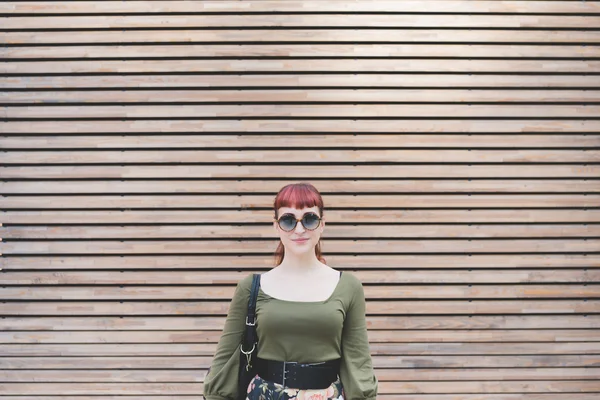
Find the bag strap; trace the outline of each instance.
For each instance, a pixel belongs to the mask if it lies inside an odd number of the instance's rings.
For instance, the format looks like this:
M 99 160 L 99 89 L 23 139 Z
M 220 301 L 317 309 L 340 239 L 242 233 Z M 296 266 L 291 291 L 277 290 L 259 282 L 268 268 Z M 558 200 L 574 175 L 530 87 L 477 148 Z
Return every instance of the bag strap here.
M 253 274 L 253 278 L 250 296 L 248 302 L 248 307 L 243 338 L 242 349 L 246 352 L 254 352 L 253 346 L 258 342 L 256 331 L 256 305 L 259 287 L 260 287 L 260 274 Z

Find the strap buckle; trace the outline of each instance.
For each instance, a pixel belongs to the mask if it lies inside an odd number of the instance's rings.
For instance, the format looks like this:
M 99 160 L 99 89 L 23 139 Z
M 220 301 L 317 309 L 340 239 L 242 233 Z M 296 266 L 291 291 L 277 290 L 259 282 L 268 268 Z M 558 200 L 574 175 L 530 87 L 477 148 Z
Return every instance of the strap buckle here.
M 286 366 L 289 364 L 297 364 L 297 362 L 288 362 L 284 361 L 283 364 L 283 372 L 282 377 L 283 375 L 282 384 L 285 388 L 286 387 L 286 383 L 287 373 Z
M 249 324 L 248 317 L 247 315 L 246 318 L 245 322 L 247 326 L 255 326 L 256 324 L 256 318 L 254 318 L 254 322 L 250 323 Z

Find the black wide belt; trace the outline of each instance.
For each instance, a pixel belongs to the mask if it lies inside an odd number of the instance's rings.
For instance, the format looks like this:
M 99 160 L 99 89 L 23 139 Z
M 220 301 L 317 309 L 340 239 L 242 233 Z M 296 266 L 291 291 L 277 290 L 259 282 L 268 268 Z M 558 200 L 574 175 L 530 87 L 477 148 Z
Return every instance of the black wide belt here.
M 341 358 L 319 363 L 308 363 L 286 362 L 262 359 L 257 357 L 256 363 L 258 376 L 266 380 L 278 383 L 290 388 L 305 389 L 324 389 L 328 387 L 337 380 Z

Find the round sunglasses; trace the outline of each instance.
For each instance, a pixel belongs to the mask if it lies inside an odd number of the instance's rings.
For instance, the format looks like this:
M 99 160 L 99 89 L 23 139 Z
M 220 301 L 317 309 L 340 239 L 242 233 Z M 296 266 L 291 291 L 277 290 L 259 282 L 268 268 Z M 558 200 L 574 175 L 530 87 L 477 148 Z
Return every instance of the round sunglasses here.
M 303 215 L 301 219 L 297 219 L 294 214 L 283 214 L 277 221 L 279 226 L 283 231 L 289 232 L 295 229 L 299 220 L 305 229 L 309 230 L 313 230 L 319 227 L 321 219 L 318 215 L 312 212 L 308 212 Z

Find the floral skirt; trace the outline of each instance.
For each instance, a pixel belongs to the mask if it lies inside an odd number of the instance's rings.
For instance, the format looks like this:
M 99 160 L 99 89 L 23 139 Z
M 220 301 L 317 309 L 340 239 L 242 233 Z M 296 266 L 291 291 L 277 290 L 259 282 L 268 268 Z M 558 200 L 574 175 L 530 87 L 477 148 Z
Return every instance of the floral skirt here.
M 281 384 L 265 380 L 257 374 L 251 381 L 247 388 L 247 400 L 337 400 L 344 400 L 345 396 L 339 376 L 327 389 L 300 389 L 285 387 Z

